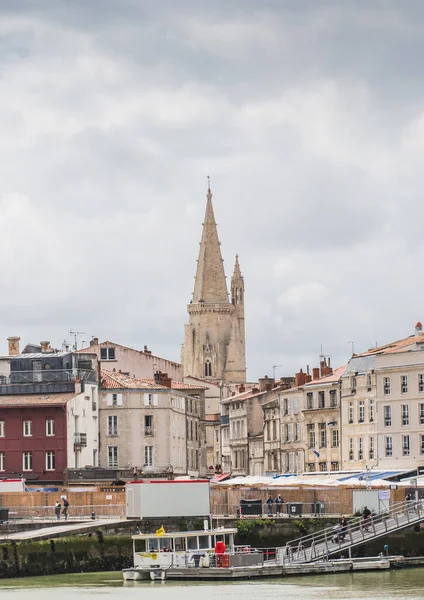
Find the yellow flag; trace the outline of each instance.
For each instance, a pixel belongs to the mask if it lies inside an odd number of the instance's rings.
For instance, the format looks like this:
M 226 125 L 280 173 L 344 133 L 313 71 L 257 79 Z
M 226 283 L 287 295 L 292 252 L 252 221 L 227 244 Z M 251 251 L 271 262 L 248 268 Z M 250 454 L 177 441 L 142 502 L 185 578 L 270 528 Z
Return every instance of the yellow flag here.
M 156 535 L 158 536 L 162 536 L 165 532 L 165 530 L 163 526 L 160 526 L 162 527 L 157 530 L 156 531 Z

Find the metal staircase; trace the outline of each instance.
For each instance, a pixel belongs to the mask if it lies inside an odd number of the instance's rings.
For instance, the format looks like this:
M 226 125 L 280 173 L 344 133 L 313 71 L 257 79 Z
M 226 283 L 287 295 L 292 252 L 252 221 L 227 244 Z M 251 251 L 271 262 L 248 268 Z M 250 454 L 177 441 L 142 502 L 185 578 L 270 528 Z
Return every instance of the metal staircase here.
M 424 520 L 424 506 L 421 501 L 409 501 L 393 504 L 388 511 L 379 513 L 369 518 L 367 523 L 363 522 L 362 517 L 351 519 L 346 532 L 344 536 L 337 532 L 333 526 L 315 533 L 290 541 L 284 548 L 283 563 L 308 563 L 327 559 L 331 556 L 353 547 L 362 545 L 368 542 L 419 523 Z

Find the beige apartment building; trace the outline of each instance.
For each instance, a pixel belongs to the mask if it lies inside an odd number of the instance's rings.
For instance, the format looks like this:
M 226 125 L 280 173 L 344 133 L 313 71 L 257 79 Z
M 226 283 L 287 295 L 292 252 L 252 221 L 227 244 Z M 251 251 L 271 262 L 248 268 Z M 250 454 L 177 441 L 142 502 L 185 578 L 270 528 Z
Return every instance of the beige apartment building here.
M 101 381 L 99 419 L 100 443 L 100 466 L 123 469 L 136 468 L 145 473 L 162 473 L 187 474 L 197 476 L 202 472 L 199 449 L 204 442 L 201 437 L 200 424 L 204 402 L 197 397 L 190 396 L 186 393 L 151 380 L 131 378 L 121 373 L 101 370 Z M 177 383 L 173 386 L 180 387 L 186 385 Z
M 341 424 L 340 401 L 340 388 L 339 383 L 345 367 L 338 368 L 334 372 L 324 359 L 319 368 L 313 369 L 313 377 L 311 382 L 304 385 L 304 399 L 303 414 L 306 439 L 305 462 L 305 470 L 310 472 L 317 471 L 323 472 L 340 470 L 341 466 L 340 453 L 340 438 Z
M 98 338 L 94 337 L 90 343 L 89 347 L 80 350 L 79 353 L 96 353 L 101 368 L 112 371 L 122 372 L 136 378 L 153 378 L 155 373 L 159 371 L 167 373 L 171 379 L 178 381 L 183 381 L 183 368 L 181 364 L 153 355 L 146 345 L 143 351 L 132 348 L 110 341 L 99 342 Z

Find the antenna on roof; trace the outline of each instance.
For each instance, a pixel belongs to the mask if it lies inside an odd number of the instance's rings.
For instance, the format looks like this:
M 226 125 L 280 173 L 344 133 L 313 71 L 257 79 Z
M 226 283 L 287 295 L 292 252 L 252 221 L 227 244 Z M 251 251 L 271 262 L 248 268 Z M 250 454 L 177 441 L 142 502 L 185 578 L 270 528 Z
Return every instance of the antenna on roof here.
M 77 336 L 86 334 L 84 333 L 86 332 L 73 331 L 69 331 L 69 334 L 73 336 L 74 336 L 74 345 L 73 347 L 75 351 L 77 350 L 77 346 L 78 344 L 77 340 Z
M 352 357 L 354 354 L 354 347 L 355 341 L 349 340 L 345 343 L 350 343 L 351 345 L 352 353 Z

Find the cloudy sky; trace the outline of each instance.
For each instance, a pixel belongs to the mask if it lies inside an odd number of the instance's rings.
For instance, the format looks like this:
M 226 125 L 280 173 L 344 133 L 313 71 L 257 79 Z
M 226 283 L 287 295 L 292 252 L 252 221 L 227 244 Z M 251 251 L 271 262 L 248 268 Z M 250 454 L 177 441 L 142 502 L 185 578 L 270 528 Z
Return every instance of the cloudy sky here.
M 424 5 L 421 1 L 239 0 L 0 0 L 0 352 L 6 352 L 8 335 L 20 335 L 24 343 L 48 339 L 59 348 L 72 329 L 83 332 L 80 341 L 96 336 L 140 348 L 146 343 L 154 353 L 178 361 L 193 283 L 205 206 L 206 176 L 211 176 L 215 212 L 228 277 L 237 251 L 246 285 L 246 330 L 249 379 L 275 372 L 278 377 L 317 363 L 321 347 L 337 366 L 350 356 L 352 339 L 357 351 L 412 334 L 416 320 L 424 320 L 423 238 L 424 140 Z

